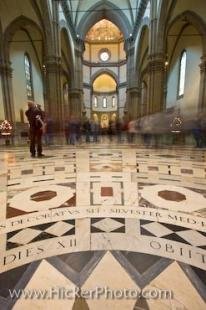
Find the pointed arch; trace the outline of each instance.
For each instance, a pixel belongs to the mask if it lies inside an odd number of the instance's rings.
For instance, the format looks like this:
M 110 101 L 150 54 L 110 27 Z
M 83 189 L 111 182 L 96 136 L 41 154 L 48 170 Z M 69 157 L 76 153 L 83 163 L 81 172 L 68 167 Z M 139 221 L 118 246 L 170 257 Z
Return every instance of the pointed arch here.
M 165 40 L 164 41 L 166 46 L 167 41 L 166 39 L 172 27 L 179 22 L 180 24 L 179 31 L 180 33 L 183 26 L 184 26 L 183 22 L 188 25 L 190 24 L 196 28 L 196 29 L 201 35 L 203 50 L 203 54 L 206 55 L 206 24 L 199 15 L 194 12 L 190 11 L 184 11 L 184 12 L 175 17 L 168 26 L 167 28 Z M 165 45 L 165 49 L 166 51 L 166 47 Z
M 106 74 L 112 77 L 115 81 L 118 87 L 118 77 L 112 70 L 106 69 L 101 70 L 103 69 L 99 70 L 92 75 L 91 80 L 91 85 L 93 85 L 93 83 L 100 75 L 105 74 Z
M 46 47 L 46 43 L 45 36 L 38 24 L 37 24 L 32 20 L 25 16 L 22 15 L 18 17 L 11 22 L 6 29 L 3 36 L 3 48 L 5 57 L 7 57 L 7 59 L 5 60 L 9 61 L 9 50 L 10 42 L 11 42 L 14 35 L 18 30 L 27 29 L 28 26 L 34 27 L 33 28 L 39 36 L 39 38 L 42 42 L 42 47 L 43 53 L 45 56 L 47 48 Z
M 134 59 L 135 63 L 134 64 L 134 68 L 137 68 L 138 66 L 138 57 L 140 50 L 140 43 L 146 26 L 149 30 L 149 18 L 147 17 L 143 19 L 141 24 L 139 28 L 138 34 L 136 38 L 135 46 Z
M 70 72 L 73 77 L 74 73 L 75 58 L 74 53 L 74 45 L 72 39 L 72 38 L 65 22 L 65 21 L 62 20 L 60 23 L 60 29 L 61 47 L 61 51 L 63 51 L 64 56 L 68 65 L 69 72 Z M 66 50 L 67 54 L 66 56 L 62 48 L 63 46 L 62 42 L 63 38 L 65 40 L 67 51 Z
M 77 33 L 82 37 L 80 38 L 84 40 L 85 37 L 90 28 L 96 23 L 102 19 L 107 19 L 115 24 L 121 31 L 124 35 L 125 39 L 129 38 L 130 33 L 132 33 L 132 27 L 128 19 L 124 13 L 115 5 L 109 1 L 105 0 L 92 6 L 82 17 L 77 27 Z

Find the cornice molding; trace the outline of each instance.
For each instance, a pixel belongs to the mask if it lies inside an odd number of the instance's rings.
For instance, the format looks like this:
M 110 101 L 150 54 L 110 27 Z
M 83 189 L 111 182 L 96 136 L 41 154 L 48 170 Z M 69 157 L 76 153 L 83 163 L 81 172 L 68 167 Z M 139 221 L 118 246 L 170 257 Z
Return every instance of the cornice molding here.
M 125 65 L 127 63 L 126 59 L 124 60 L 122 60 L 118 62 L 109 62 L 105 63 L 101 62 L 96 63 L 94 62 L 90 62 L 86 60 L 83 60 L 83 65 L 85 65 L 89 67 L 104 67 L 102 68 L 111 67 L 119 67 Z

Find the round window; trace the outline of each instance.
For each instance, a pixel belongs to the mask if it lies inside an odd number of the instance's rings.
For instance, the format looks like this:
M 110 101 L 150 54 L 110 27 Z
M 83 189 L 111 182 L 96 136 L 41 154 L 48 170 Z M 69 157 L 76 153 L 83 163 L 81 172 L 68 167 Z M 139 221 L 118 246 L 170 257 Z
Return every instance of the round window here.
M 99 57 L 101 61 L 105 62 L 109 60 L 110 58 L 110 54 L 109 50 L 105 49 L 103 50 L 101 50 L 99 54 Z

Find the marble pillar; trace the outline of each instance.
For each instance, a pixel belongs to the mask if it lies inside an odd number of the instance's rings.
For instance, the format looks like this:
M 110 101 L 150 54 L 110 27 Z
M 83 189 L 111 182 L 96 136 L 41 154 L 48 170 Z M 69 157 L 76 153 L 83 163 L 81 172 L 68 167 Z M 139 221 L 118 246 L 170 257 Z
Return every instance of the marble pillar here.
M 14 105 L 13 98 L 12 79 L 12 71 L 11 64 L 8 60 L 8 62 L 0 62 L 0 72 L 2 84 L 3 102 L 4 110 L 5 114 L 5 118 L 13 124 L 14 127 L 15 123 L 15 118 Z
M 82 103 L 83 93 L 82 89 L 72 89 L 70 90 L 69 91 L 70 112 L 70 115 L 76 116 L 76 117 L 80 118 L 82 114 L 82 107 L 83 109 Z
M 128 116 L 131 120 L 131 118 L 137 118 L 139 115 L 140 111 L 140 105 L 139 107 L 140 101 L 140 94 L 138 86 L 137 71 L 135 67 L 134 66 L 135 61 L 134 57 L 135 53 L 134 40 L 130 37 L 125 43 L 125 49 L 127 56 L 127 90 L 126 103 L 125 110 L 128 111 Z
M 63 108 L 61 84 L 61 67 L 60 58 L 58 57 L 50 57 L 48 58 L 47 58 L 45 63 L 46 69 L 46 99 L 45 106 L 46 110 L 51 118 L 56 122 L 58 127 L 59 127 L 63 119 Z
M 148 109 L 148 113 L 151 114 L 163 111 L 164 110 L 165 102 L 164 103 L 165 94 L 164 96 L 165 90 L 165 82 L 164 84 L 165 76 L 165 58 L 161 55 L 155 54 L 157 55 L 150 56 L 149 59 L 148 68 L 149 78 L 148 93 L 149 97 L 148 100 L 149 104 Z
M 206 56 L 201 57 L 202 61 L 200 65 L 200 85 L 199 96 L 199 100 L 198 109 L 199 111 L 206 110 Z
M 73 78 L 71 82 L 71 88 L 69 91 L 70 112 L 70 115 L 73 115 L 79 118 L 81 118 L 84 107 L 83 106 L 83 64 L 82 66 L 83 61 L 84 43 L 81 39 L 77 38 L 75 42 L 75 59 L 74 70 L 74 74 Z
M 127 88 L 127 105 L 129 117 L 130 119 L 139 117 L 141 113 L 140 108 L 140 92 L 138 87 L 130 87 L 132 88 Z

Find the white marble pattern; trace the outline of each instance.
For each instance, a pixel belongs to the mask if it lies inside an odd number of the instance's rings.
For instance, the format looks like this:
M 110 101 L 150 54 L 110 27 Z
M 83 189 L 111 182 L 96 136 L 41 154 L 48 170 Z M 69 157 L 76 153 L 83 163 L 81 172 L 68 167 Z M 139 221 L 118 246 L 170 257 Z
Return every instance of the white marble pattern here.
M 161 223 L 153 222 L 155 223 L 151 223 L 143 225 L 142 226 L 142 227 L 151 233 L 158 237 L 162 237 L 167 235 L 173 233 L 173 231 L 160 224 Z
M 92 224 L 92 226 L 97 228 L 105 232 L 110 232 L 124 226 L 125 225 L 121 223 L 110 218 L 106 218 L 101 220 L 96 223 Z
M 191 245 L 196 246 L 206 246 L 206 237 L 199 233 L 199 232 L 192 230 L 184 230 L 186 231 L 182 231 L 175 233 L 185 240 L 191 244 Z
M 19 244 L 23 245 L 28 243 L 36 237 L 41 233 L 41 230 L 34 229 L 30 228 L 25 228 L 27 229 L 22 230 L 7 240 L 10 242 Z
M 50 208 L 54 208 L 59 206 L 62 204 L 66 201 L 73 197 L 74 193 L 74 190 L 69 187 L 62 186 L 58 185 L 49 185 L 51 186 L 46 186 L 34 187 L 22 192 L 11 198 L 9 202 L 11 207 L 17 209 L 27 212 L 41 211 L 46 210 Z M 54 191 L 57 195 L 57 196 L 49 200 L 39 201 L 32 201 L 30 196 L 39 192 L 43 192 L 44 191 Z
M 204 310 L 206 307 L 205 303 L 184 273 L 176 262 L 174 262 L 163 272 L 150 283 L 144 290 L 170 290 L 172 293 L 172 298 L 167 298 L 149 299 L 148 302 L 150 309 L 160 310 L 164 309 L 185 310 L 195 310 L 193 309 Z
M 123 268 L 112 255 L 110 252 L 107 252 L 88 278 L 84 284 L 82 288 L 85 289 L 95 289 L 96 287 L 103 288 L 107 288 L 114 291 L 126 289 L 135 290 L 139 290 L 139 288 L 129 276 Z M 103 310 L 108 309 L 117 310 L 121 309 L 128 310 L 132 310 L 135 304 L 135 299 L 125 299 L 123 298 L 119 299 L 115 298 L 111 299 L 106 297 L 103 293 L 98 299 L 88 300 L 87 301 L 90 310 L 97 310 L 95 309 Z
M 72 229 L 73 227 L 74 229 L 74 225 L 71 225 L 71 224 L 60 221 L 58 222 L 46 229 L 45 228 L 45 232 L 56 236 L 61 236 Z
M 206 207 L 206 198 L 205 198 L 200 194 L 188 189 L 181 187 L 170 185 L 171 186 L 163 185 L 154 185 L 150 186 L 146 186 L 142 189 L 141 193 L 142 197 L 151 203 L 158 207 L 176 211 L 189 212 L 193 212 L 202 209 Z M 180 201 L 181 202 L 172 201 L 161 198 L 158 194 L 161 191 L 172 191 L 180 193 L 186 196 L 186 200 Z
M 62 288 L 69 291 L 75 289 L 75 285 L 67 278 L 51 265 L 47 261 L 43 260 L 26 286 L 25 291 L 29 292 L 36 290 L 36 291 L 40 290 L 43 292 L 48 292 L 48 298 L 42 298 L 36 299 L 38 298 L 28 299 L 20 298 L 16 303 L 13 308 L 15 310 L 29 310 L 27 309 L 35 310 L 39 309 L 50 310 L 54 310 L 58 309 L 59 310 L 72 309 L 74 302 L 74 297 L 68 298 L 64 298 L 58 297 L 58 290 Z M 49 299 L 50 295 L 53 290 L 53 298 Z

